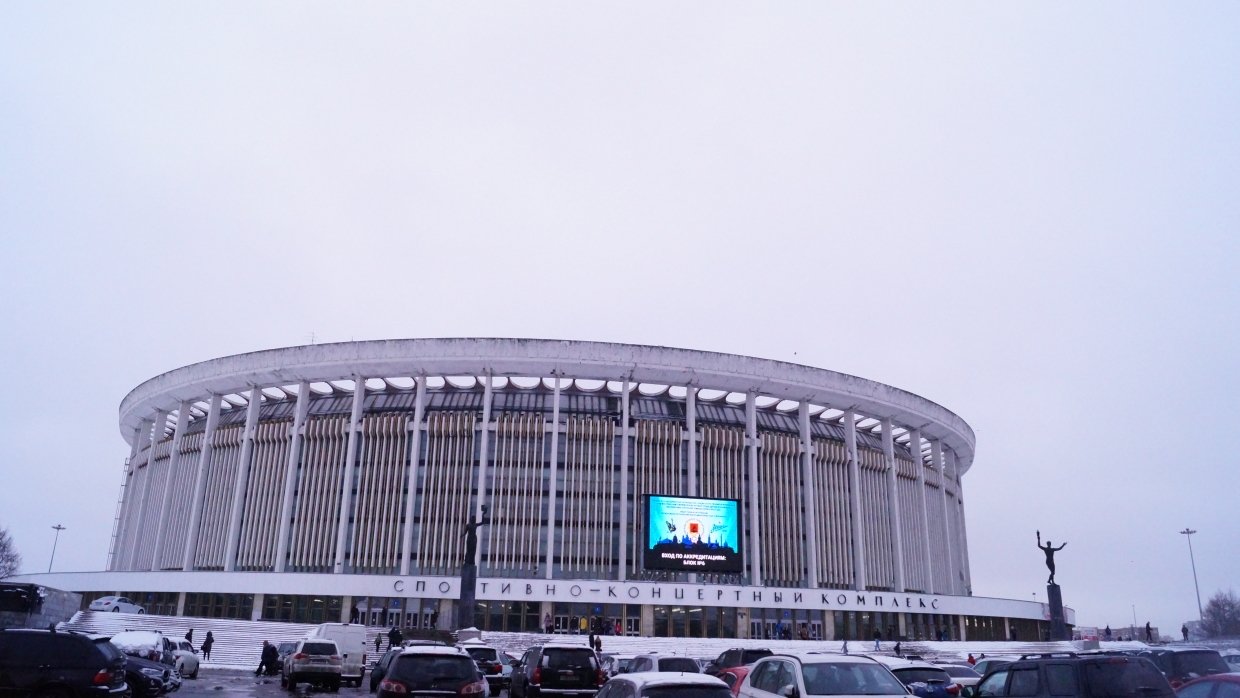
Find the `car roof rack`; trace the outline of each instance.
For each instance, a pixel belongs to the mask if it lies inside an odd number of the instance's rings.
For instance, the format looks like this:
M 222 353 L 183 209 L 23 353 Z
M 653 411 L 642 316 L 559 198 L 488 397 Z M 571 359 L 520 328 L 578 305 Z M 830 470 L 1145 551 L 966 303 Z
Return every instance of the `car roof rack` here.
M 1047 653 L 1041 653 L 1025 654 L 1021 655 L 1020 660 L 1033 659 L 1071 658 L 1076 658 L 1080 656 L 1075 652 L 1051 652 Z

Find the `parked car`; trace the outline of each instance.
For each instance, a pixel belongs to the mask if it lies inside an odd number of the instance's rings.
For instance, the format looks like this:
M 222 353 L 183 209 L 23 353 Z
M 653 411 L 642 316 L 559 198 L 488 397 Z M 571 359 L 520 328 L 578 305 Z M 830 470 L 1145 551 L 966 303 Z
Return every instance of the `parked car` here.
M 632 660 L 636 655 L 632 654 L 606 653 L 600 654 L 600 661 L 604 670 L 609 677 L 613 677 L 621 673 L 628 671 L 629 665 Z
M 736 694 L 744 698 L 765 698 L 824 695 L 835 696 L 907 696 L 909 691 L 884 665 L 873 658 L 862 655 L 849 655 L 807 651 L 773 654 L 757 661 L 749 670 Z
M 366 629 L 364 625 L 345 623 L 321 623 L 310 632 L 310 637 L 332 640 L 336 643 L 342 664 L 341 679 L 346 685 L 361 686 L 366 666 L 366 656 L 368 645 L 366 638 Z
M 126 680 L 132 690 L 134 698 L 155 698 L 172 690 L 172 678 L 173 668 L 164 663 L 133 656 L 126 656 L 125 671 Z
M 277 656 L 276 667 L 278 672 L 282 672 L 284 662 L 288 655 L 292 654 L 295 649 L 297 644 L 296 642 L 285 641 L 277 643 Z
M 529 648 L 522 657 L 519 666 L 514 668 L 510 693 L 513 698 L 538 698 L 544 690 L 550 697 L 565 698 L 576 696 L 593 696 L 607 680 L 596 652 L 585 645 L 565 642 L 549 642 Z
M 977 688 L 977 698 L 997 698 L 1011 696 L 1034 698 L 1166 698 L 1174 695 L 1166 679 L 1149 660 L 1139 657 L 1111 655 L 1079 655 L 1072 652 L 1037 655 L 1030 655 L 991 670 L 983 678 Z
M 629 663 L 625 673 L 658 672 L 669 672 L 702 673 L 697 660 L 684 656 L 650 654 L 636 655 Z
M 1226 674 L 1217 674 L 1189 681 L 1176 690 L 1176 698 L 1240 698 L 1240 673 L 1228 673 Z
M 410 694 L 456 696 L 483 695 L 488 689 L 488 685 L 478 671 L 477 664 L 469 654 L 459 648 L 447 646 L 420 645 L 402 649 L 393 660 L 378 687 L 378 698 L 406 697 Z
M 395 657 L 401 653 L 405 648 L 403 647 L 394 647 L 386 651 L 379 659 L 371 669 L 370 678 L 370 692 L 373 693 L 377 692 L 380 681 L 381 682 Z
M 175 644 L 159 631 L 145 630 L 126 630 L 117 633 L 111 637 L 111 642 L 125 654 L 163 663 L 174 667 L 176 663 Z
M 943 668 L 923 661 L 884 656 L 876 656 L 876 660 L 882 663 L 907 687 L 908 691 L 919 698 L 953 698 L 960 695 L 961 688 Z
M 200 663 L 196 651 L 191 642 L 183 639 L 172 641 L 174 646 L 173 654 L 175 658 L 175 667 L 180 676 L 185 678 L 194 679 L 198 677 Z
M 126 597 L 110 596 L 105 596 L 94 600 L 89 606 L 89 610 L 94 611 L 116 612 L 145 614 L 146 612 L 144 607 L 134 603 Z
M 505 663 L 501 659 L 500 653 L 495 649 L 478 640 L 470 640 L 459 643 L 458 647 L 466 651 L 475 661 L 479 669 L 485 676 L 489 687 L 491 696 L 498 696 L 503 689 L 507 687 L 511 675 L 511 671 L 506 678 L 503 669 Z
M 1136 656 L 1144 657 L 1153 662 L 1166 677 L 1172 688 L 1176 689 L 1187 682 L 1200 677 L 1229 672 L 1231 669 L 1216 650 L 1198 647 L 1177 647 L 1143 650 L 1137 652 Z
M 76 632 L 21 629 L 0 629 L 0 696 L 53 695 L 102 698 L 120 698 L 131 692 L 125 677 L 125 656 L 105 638 Z
M 973 694 L 977 685 L 981 679 L 981 675 L 972 667 L 967 664 L 941 663 L 935 664 L 945 670 L 953 680 L 961 687 L 960 694 L 966 698 L 970 698 Z
M 1228 650 L 1222 653 L 1222 657 L 1228 665 L 1231 672 L 1240 672 L 1240 651 L 1232 649 L 1234 650 Z
M 294 691 L 298 683 L 307 683 L 332 692 L 337 692 L 341 686 L 343 664 L 339 649 L 335 641 L 321 638 L 308 638 L 299 641 L 291 654 L 285 660 L 281 673 L 281 685 L 290 691 Z
M 647 673 L 628 673 L 610 680 L 597 694 L 597 698 L 733 698 L 730 689 L 722 680 L 696 672 L 682 673 L 651 672 Z
M 770 649 L 762 648 L 733 648 L 726 650 L 707 666 L 703 673 L 716 676 L 725 669 L 733 667 L 743 666 L 752 664 L 761 658 L 773 654 Z
M 989 657 L 979 660 L 973 665 L 973 669 L 980 675 L 983 676 L 995 667 L 1001 666 L 1010 663 L 1016 659 L 1016 657 Z
M 729 686 L 733 696 L 738 695 L 740 687 L 750 668 L 749 666 L 742 666 L 740 667 L 732 667 L 724 670 L 717 676 Z

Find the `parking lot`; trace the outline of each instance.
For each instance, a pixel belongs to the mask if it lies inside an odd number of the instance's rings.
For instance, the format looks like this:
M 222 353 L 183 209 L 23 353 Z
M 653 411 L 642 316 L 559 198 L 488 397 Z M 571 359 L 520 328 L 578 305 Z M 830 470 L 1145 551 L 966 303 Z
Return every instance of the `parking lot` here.
M 252 672 L 241 670 L 211 669 L 204 668 L 197 680 L 185 680 L 180 690 L 172 695 L 181 698 L 189 696 L 289 696 L 289 692 L 281 687 L 279 677 L 255 677 Z M 341 687 L 336 696 L 370 696 L 368 675 L 361 688 Z M 328 696 L 334 694 L 319 691 L 311 687 L 302 685 L 296 689 L 296 695 L 319 695 Z

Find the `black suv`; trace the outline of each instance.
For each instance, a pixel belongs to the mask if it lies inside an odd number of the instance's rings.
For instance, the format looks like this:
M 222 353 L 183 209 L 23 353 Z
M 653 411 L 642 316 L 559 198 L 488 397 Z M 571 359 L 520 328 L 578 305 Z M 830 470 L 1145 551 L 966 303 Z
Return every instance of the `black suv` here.
M 1165 648 L 1142 650 L 1135 655 L 1150 660 L 1166 677 L 1173 688 L 1177 689 L 1186 682 L 1199 677 L 1232 671 L 1216 650 L 1197 647 L 1185 647 L 1183 648 Z
M 536 698 L 593 696 L 605 682 L 607 678 L 598 656 L 594 650 L 582 644 L 549 643 L 529 648 L 513 671 L 509 693 L 512 698 Z
M 702 673 L 718 677 L 721 672 L 727 669 L 751 664 L 764 657 L 770 656 L 774 653 L 769 649 L 733 648 L 724 651 L 720 656 L 706 666 Z
M 130 691 L 125 679 L 126 657 L 104 637 L 94 637 L 78 632 L 12 629 L 0 631 L 0 695 L 27 695 L 44 693 L 67 696 L 108 698 L 123 696 Z
M 1139 657 L 1098 655 L 1079 655 L 1072 652 L 1040 655 L 1027 655 L 1018 660 L 994 668 L 988 672 L 978 685 L 975 695 L 979 698 L 999 697 L 1056 698 L 1174 698 L 1174 693 L 1166 679 L 1150 661 Z

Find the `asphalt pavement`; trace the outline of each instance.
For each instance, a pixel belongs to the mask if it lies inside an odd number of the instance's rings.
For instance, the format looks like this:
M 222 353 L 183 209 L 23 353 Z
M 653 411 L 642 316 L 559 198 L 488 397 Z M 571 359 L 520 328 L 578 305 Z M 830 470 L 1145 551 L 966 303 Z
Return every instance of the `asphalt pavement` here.
M 269 677 L 256 677 L 252 671 L 229 669 L 214 669 L 204 667 L 200 672 L 198 679 L 184 679 L 181 689 L 173 694 L 169 694 L 169 698 L 179 698 L 213 696 L 262 696 L 267 697 L 295 695 L 299 696 L 310 695 L 353 697 L 370 696 L 368 675 L 364 678 L 362 688 L 341 687 L 338 693 L 334 694 L 304 685 L 299 685 L 294 694 L 281 687 L 279 676 Z

